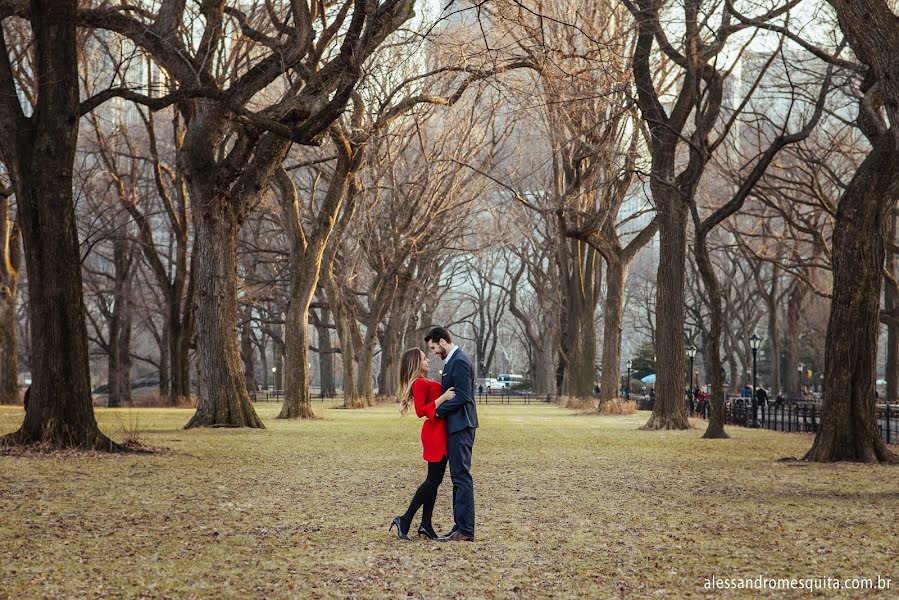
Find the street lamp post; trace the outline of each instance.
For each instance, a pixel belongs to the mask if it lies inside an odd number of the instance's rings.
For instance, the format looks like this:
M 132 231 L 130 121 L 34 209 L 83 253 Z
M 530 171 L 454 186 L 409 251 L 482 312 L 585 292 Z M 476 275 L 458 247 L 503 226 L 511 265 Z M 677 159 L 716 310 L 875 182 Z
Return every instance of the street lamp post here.
M 630 386 L 631 377 L 632 361 L 628 360 L 626 364 L 627 369 L 626 392 L 626 400 L 630 401 L 629 400 Z
M 276 379 L 277 367 L 272 367 L 272 385 L 273 391 L 277 391 L 277 383 Z
M 694 360 L 697 350 L 696 345 L 691 345 L 687 350 L 687 355 L 690 361 L 690 367 L 689 388 L 688 397 L 693 399 L 693 374 Z
M 758 428 L 759 424 L 757 417 L 758 400 L 757 397 L 757 373 L 756 369 L 757 353 L 760 346 L 761 339 L 755 334 L 753 334 L 750 339 L 750 345 L 752 352 L 753 361 L 752 364 L 752 378 L 753 386 L 751 407 L 752 405 L 752 418 L 749 426 L 752 428 Z

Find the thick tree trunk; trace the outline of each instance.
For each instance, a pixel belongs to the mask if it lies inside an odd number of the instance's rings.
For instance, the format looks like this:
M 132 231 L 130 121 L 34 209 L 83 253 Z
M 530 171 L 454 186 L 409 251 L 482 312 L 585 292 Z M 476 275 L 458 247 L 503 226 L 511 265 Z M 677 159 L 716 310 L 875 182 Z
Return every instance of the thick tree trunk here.
M 32 360 L 32 381 L 29 406 L 22 428 L 2 439 L 7 444 L 45 444 L 52 448 L 114 450 L 121 449 L 99 431 L 92 407 L 87 332 L 85 322 L 79 246 L 73 198 L 73 162 L 77 143 L 79 94 L 75 18 L 76 0 L 32 0 L 31 7 L 38 103 L 30 119 L 18 118 L 13 149 L 11 140 L 1 141 L 7 165 L 14 165 L 18 208 L 22 225 L 29 290 Z
M 185 427 L 264 427 L 251 404 L 245 385 L 241 364 L 236 327 L 238 320 L 236 245 L 239 223 L 230 203 L 209 193 L 200 192 L 193 195 L 196 261 L 194 274 L 196 289 L 195 311 L 197 336 L 196 345 L 200 380 L 197 411 Z
M 621 372 L 620 361 L 624 297 L 628 265 L 620 261 L 612 260 L 607 260 L 606 295 L 604 306 L 603 350 L 602 363 L 601 400 L 606 401 L 618 397 L 620 393 Z
M 15 303 L 17 283 L 8 277 L 0 286 L 0 404 L 16 404 L 20 402 L 18 386 L 18 359 Z
M 642 429 L 649 430 L 672 429 L 686 429 L 690 428 L 685 404 L 683 400 L 685 355 L 683 330 L 685 315 L 684 290 L 685 277 L 687 206 L 677 192 L 666 188 L 667 183 L 656 184 L 653 179 L 652 191 L 657 200 L 660 241 L 660 259 L 657 275 L 657 295 L 656 308 L 657 330 L 656 350 L 657 360 L 657 377 L 655 387 L 655 402 L 652 415 Z
M 0 199 L 0 259 L 0 404 L 18 404 L 20 400 L 18 386 L 18 363 L 16 301 L 21 260 L 21 229 L 10 217 L 9 194 L 12 190 L 3 190 Z
M 704 352 L 704 358 L 708 377 L 711 385 L 710 410 L 707 428 L 702 437 L 708 439 L 723 439 L 729 437 L 724 428 L 724 385 L 720 351 L 723 326 L 723 315 L 721 290 L 709 256 L 705 236 L 698 235 L 695 244 L 694 253 L 705 291 L 705 303 L 709 310 L 710 322 Z
M 544 394 L 556 397 L 558 389 L 556 386 L 556 374 L 558 362 L 558 335 L 553 335 L 551 340 L 549 336 L 545 339 L 545 344 L 534 348 L 534 352 L 536 361 L 534 377 L 534 391 L 539 394 Z
M 410 276 L 402 275 L 400 280 L 384 330 L 380 337 L 381 343 L 380 368 L 378 378 L 378 393 L 382 396 L 389 396 L 396 393 L 399 383 L 399 360 L 405 348 L 405 342 L 404 335 L 410 318 L 410 296 L 414 284 Z
M 286 315 L 285 340 L 285 356 L 283 373 L 285 388 L 284 401 L 278 419 L 299 418 L 313 418 L 310 390 L 310 369 L 308 344 L 308 312 L 316 282 L 303 282 L 299 265 L 295 265 L 293 279 L 291 286 L 291 299 Z M 308 268 L 302 271 L 308 278 Z
M 601 286 L 601 261 L 598 252 L 587 244 L 577 240 L 569 240 L 567 246 L 566 267 L 569 271 L 567 278 L 565 306 L 565 365 L 563 390 L 566 395 L 573 398 L 592 399 L 595 382 L 596 348 L 596 334 L 595 315 L 598 299 L 598 291 Z
M 899 152 L 892 137 L 888 134 L 882 136 L 855 174 L 838 205 L 833 240 L 833 294 L 825 351 L 824 394 L 822 404 L 822 420 L 812 447 L 805 456 L 806 460 L 818 462 L 847 461 L 870 462 L 899 462 L 899 457 L 888 450 L 881 438 L 875 414 L 876 361 L 882 274 L 890 212 L 899 198 L 899 178 L 895 167 L 899 159 Z
M 319 322 L 317 326 L 317 332 L 319 352 L 320 388 L 323 397 L 334 397 L 336 394 L 336 390 L 334 368 L 334 356 L 330 330 L 328 324 L 330 317 L 330 311 L 322 308 Z

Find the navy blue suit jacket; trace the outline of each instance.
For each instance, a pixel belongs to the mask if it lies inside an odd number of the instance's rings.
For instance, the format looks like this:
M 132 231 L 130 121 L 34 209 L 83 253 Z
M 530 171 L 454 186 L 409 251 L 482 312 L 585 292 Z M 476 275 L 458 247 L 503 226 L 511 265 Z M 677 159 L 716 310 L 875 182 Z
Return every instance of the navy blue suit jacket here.
M 446 419 L 447 432 L 451 434 L 466 428 L 478 428 L 478 422 L 475 401 L 473 393 L 474 385 L 474 372 L 471 361 L 458 347 L 444 367 L 441 381 L 442 389 L 444 393 L 451 387 L 455 388 L 455 399 L 444 402 L 436 410 L 436 416 Z

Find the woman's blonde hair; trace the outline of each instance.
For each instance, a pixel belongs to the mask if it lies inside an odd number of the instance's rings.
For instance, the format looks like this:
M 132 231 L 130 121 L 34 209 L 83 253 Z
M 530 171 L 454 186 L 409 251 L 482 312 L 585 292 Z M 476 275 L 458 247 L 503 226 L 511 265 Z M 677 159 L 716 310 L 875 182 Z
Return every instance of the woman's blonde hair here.
M 402 406 L 401 413 L 404 417 L 407 413 L 412 395 L 411 390 L 413 382 L 419 377 L 423 352 L 418 348 L 410 348 L 403 353 L 400 363 L 400 368 L 399 387 L 397 392 L 397 396 Z

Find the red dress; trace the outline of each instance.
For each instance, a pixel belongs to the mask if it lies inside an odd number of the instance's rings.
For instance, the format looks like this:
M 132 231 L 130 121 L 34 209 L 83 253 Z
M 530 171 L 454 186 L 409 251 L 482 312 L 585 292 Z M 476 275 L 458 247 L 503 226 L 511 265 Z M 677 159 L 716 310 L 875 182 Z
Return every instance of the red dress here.
M 427 418 L 422 427 L 421 436 L 423 447 L 423 459 L 429 462 L 438 462 L 447 456 L 447 438 L 445 421 L 435 416 L 435 401 L 442 393 L 442 388 L 440 383 L 420 377 L 412 383 L 412 392 L 416 415 Z

